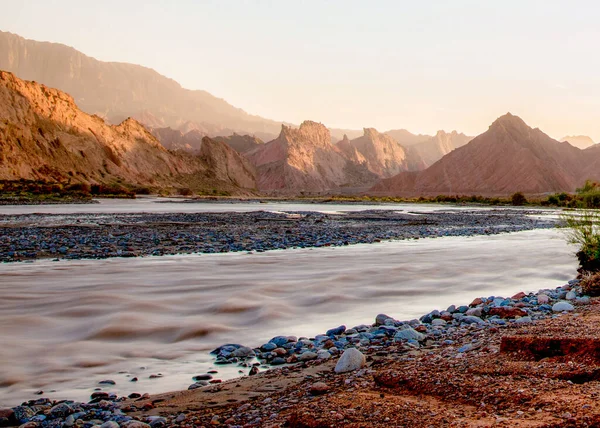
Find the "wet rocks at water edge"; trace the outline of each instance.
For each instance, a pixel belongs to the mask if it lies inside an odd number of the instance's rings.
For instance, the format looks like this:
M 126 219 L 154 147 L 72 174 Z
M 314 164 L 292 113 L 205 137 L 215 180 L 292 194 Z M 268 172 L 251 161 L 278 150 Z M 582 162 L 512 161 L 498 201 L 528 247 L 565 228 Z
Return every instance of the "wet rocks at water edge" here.
M 340 246 L 362 243 L 375 243 L 384 240 L 430 238 L 449 236 L 485 235 L 553 227 L 555 223 L 544 211 L 535 210 L 536 217 L 529 216 L 532 212 L 511 209 L 483 210 L 471 210 L 410 214 L 384 210 L 334 214 L 314 212 L 291 212 L 203 213 L 67 214 L 5 215 L 0 220 L 3 232 L 0 238 L 0 261 L 9 262 L 46 258 L 71 259 L 148 256 L 157 255 L 234 252 L 261 252 L 280 249 Z
M 386 353 L 392 348 L 396 352 L 407 352 L 425 347 L 436 347 L 441 346 L 454 347 L 457 354 L 463 354 L 478 349 L 477 336 L 484 329 L 528 325 L 544 318 L 560 316 L 564 312 L 572 311 L 575 305 L 584 305 L 589 303 L 589 297 L 583 295 L 578 280 L 574 280 L 553 290 L 548 289 L 528 294 L 522 292 L 510 297 L 491 296 L 475 298 L 469 305 L 451 306 L 444 310 L 434 310 L 418 319 L 399 321 L 386 314 L 378 314 L 373 325 L 360 325 L 349 328 L 343 325 L 327 330 L 325 334 L 313 337 L 277 336 L 253 350 L 253 354 L 244 353 L 247 357 L 236 357 L 235 350 L 246 348 L 239 344 L 229 344 L 221 346 L 212 352 L 218 364 L 239 364 L 247 366 L 255 358 L 263 365 L 277 366 L 296 363 L 307 364 L 318 363 L 332 358 L 339 357 L 335 370 L 356 370 L 364 365 L 362 350 Z M 465 338 L 473 337 L 473 342 L 464 343 Z M 563 300 L 568 294 L 572 298 L 568 301 Z

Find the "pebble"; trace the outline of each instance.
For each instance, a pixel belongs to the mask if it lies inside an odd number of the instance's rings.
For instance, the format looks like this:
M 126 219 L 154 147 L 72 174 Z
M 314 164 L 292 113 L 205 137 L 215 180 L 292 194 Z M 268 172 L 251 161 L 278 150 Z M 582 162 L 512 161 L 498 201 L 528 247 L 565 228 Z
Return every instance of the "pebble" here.
M 322 382 L 317 382 L 313 384 L 312 384 L 310 388 L 310 394 L 315 395 L 321 395 L 327 393 L 330 389 L 330 388 L 326 383 Z
M 384 325 L 386 320 L 391 319 L 393 318 L 385 314 L 379 314 L 376 316 L 376 320 L 375 323 L 377 326 L 382 325 Z
M 314 352 L 308 351 L 309 352 L 305 352 L 298 356 L 298 360 L 301 361 L 308 361 L 313 360 L 318 358 L 318 354 Z
M 421 333 L 418 332 L 414 329 L 408 326 L 404 326 L 404 328 L 396 332 L 394 336 L 394 340 L 413 340 L 420 341 L 424 340 L 425 336 Z
M 537 297 L 538 303 L 542 304 L 546 304 L 549 303 L 550 299 L 548 295 L 544 294 L 539 294 Z
M 556 312 L 573 311 L 575 307 L 571 304 L 567 302 L 563 301 L 559 301 L 552 306 L 552 311 Z
M 317 353 L 317 359 L 322 360 L 326 360 L 331 358 L 332 356 L 332 355 L 329 351 L 322 349 L 324 350 L 319 350 Z

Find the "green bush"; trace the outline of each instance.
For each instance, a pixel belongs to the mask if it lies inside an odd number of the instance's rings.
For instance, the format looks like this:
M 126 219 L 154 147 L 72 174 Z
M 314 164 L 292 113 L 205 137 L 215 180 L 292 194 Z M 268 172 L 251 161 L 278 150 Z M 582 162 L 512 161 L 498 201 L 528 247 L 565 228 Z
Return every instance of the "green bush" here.
M 600 271 L 600 215 L 599 211 L 588 209 L 565 212 L 561 217 L 567 227 L 566 231 L 568 242 L 579 245 L 579 250 L 576 254 L 582 270 L 591 272 Z

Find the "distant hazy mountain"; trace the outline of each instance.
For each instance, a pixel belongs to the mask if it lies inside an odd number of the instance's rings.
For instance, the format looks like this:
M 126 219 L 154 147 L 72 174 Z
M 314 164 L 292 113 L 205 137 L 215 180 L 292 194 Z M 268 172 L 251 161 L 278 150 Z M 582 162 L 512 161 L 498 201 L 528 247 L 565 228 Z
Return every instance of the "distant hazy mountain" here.
M 565 141 L 569 143 L 573 146 L 581 149 L 585 149 L 594 145 L 595 144 L 593 140 L 589 137 L 587 136 L 580 135 L 576 136 L 566 136 L 559 140 L 561 141 Z
M 54 43 L 32 41 L 7 32 L 0 32 L 0 69 L 12 72 L 22 79 L 34 80 L 69 93 L 81 109 L 89 113 L 98 115 L 116 124 L 131 116 L 154 128 L 161 127 L 179 128 L 189 122 L 203 128 L 211 135 L 229 134 L 233 132 L 250 133 L 261 133 L 270 136 L 278 134 L 282 123 L 251 115 L 204 91 L 183 89 L 178 83 L 148 68 L 131 64 L 99 61 L 65 45 Z
M 422 159 L 424 167 L 419 169 L 423 169 L 430 166 L 436 162 L 451 151 L 468 143 L 473 137 L 466 136 L 465 134 L 454 131 L 449 133 L 442 130 L 437 132 L 435 136 L 421 134 L 415 135 L 404 129 L 386 131 L 386 134 L 390 136 L 400 144 L 408 149 L 408 152 Z
M 111 184 L 118 182 L 131 185 L 164 188 L 191 187 L 195 190 L 219 189 L 239 193 L 246 193 L 256 187 L 254 168 L 248 162 L 226 144 L 205 139 L 198 156 L 167 151 L 146 128 L 133 119 L 128 119 L 117 126 L 106 124 L 102 118 L 85 113 L 78 109 L 72 97 L 65 93 L 34 82 L 24 81 L 7 72 L 0 71 L 0 179 L 10 180 L 27 179 Z
M 251 151 L 264 144 L 262 140 L 254 136 L 246 135 L 241 135 L 234 133 L 233 135 L 227 136 L 221 136 L 213 138 L 217 141 L 220 141 L 227 144 L 231 147 L 238 152 L 243 154 Z
M 440 159 L 445 155 L 458 148 L 463 146 L 474 138 L 452 130 L 451 134 L 444 131 L 438 131 L 435 136 L 431 137 L 424 141 L 410 146 L 408 148 L 420 156 L 424 163 L 425 167 L 429 167 Z
M 186 133 L 179 130 L 175 130 L 169 127 L 163 128 L 155 128 L 151 129 L 152 134 L 158 139 L 163 146 L 169 150 L 182 150 L 194 153 L 200 152 L 203 137 L 207 135 L 196 129 L 194 129 Z
M 520 118 L 509 113 L 497 119 L 486 132 L 476 137 L 469 143 L 448 153 L 440 160 L 424 171 L 412 173 L 402 173 L 378 183 L 372 188 L 373 193 L 413 196 L 420 195 L 463 194 L 500 195 L 520 191 L 531 194 L 548 192 L 573 191 L 587 178 L 593 178 L 599 174 L 589 168 L 596 155 L 588 149 L 583 151 L 568 144 L 554 140 L 538 129 L 532 129 Z
M 385 133 L 393 138 L 397 142 L 405 147 L 409 147 L 426 141 L 433 137 L 430 135 L 418 134 L 414 134 L 405 129 L 388 130 Z

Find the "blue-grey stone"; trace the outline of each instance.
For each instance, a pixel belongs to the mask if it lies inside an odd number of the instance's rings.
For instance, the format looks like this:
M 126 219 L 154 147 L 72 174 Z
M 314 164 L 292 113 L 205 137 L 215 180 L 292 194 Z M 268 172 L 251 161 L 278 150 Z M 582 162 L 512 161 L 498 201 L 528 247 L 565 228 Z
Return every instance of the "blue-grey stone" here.
M 555 312 L 572 311 L 574 310 L 574 306 L 571 304 L 567 302 L 563 301 L 559 301 L 552 306 L 552 310 Z
M 268 342 L 275 344 L 278 347 L 283 345 L 289 341 L 287 336 L 277 336 L 273 338 Z
M 268 352 L 273 350 L 277 348 L 277 344 L 276 346 L 274 343 L 268 343 L 264 344 L 259 348 L 263 351 Z
M 395 333 L 394 338 L 396 341 L 413 339 L 414 340 L 421 341 L 425 339 L 425 336 L 421 333 L 418 332 L 412 328 L 408 326 L 404 328 L 399 330 Z
M 469 324 L 474 324 L 472 323 L 481 324 L 485 324 L 485 321 L 484 321 L 480 318 L 479 317 L 470 315 L 471 316 L 465 316 L 459 320 L 461 321 L 461 322 Z
M 327 330 L 326 335 L 330 337 L 334 336 L 338 336 L 342 334 L 346 331 L 346 327 L 345 325 L 341 325 L 341 326 Z

